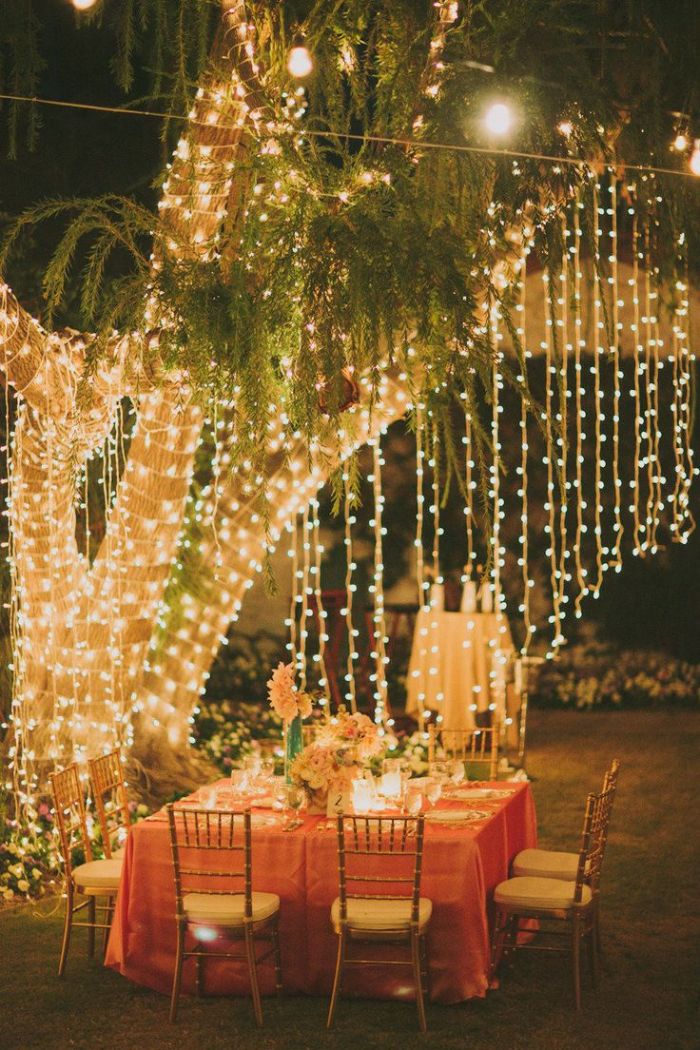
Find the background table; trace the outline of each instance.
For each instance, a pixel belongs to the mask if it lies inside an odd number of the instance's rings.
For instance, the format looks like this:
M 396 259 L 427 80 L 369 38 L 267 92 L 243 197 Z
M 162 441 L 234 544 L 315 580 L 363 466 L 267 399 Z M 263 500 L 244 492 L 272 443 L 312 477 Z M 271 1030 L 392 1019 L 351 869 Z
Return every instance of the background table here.
M 507 621 L 495 613 L 467 613 L 428 609 L 421 609 L 416 618 L 408 676 L 406 713 L 418 718 L 422 708 L 441 713 L 443 729 L 473 729 L 476 725 L 475 714 L 487 712 L 491 704 L 495 704 L 500 720 L 515 713 L 518 698 L 510 697 L 507 705 L 506 662 L 514 649 Z
M 510 791 L 506 798 L 472 804 L 489 811 L 489 817 L 479 823 L 448 827 L 426 823 L 422 895 L 433 900 L 433 915 L 427 938 L 432 1000 L 449 1004 L 485 994 L 488 986 L 490 896 L 496 884 L 508 876 L 509 863 L 519 850 L 536 845 L 536 817 L 528 784 L 500 785 Z M 338 893 L 336 838 L 334 830 L 319 830 L 326 819 L 307 816 L 299 829 L 284 833 L 280 825 L 253 829 L 253 888 L 278 894 L 281 899 L 280 929 L 285 990 L 320 995 L 330 994 L 337 941 L 330 927 L 330 905 Z M 134 826 L 130 831 L 105 963 L 135 982 L 168 994 L 171 987 L 176 950 L 175 895 L 166 813 L 162 811 Z M 345 991 L 373 998 L 412 998 L 414 991 L 402 968 L 349 968 Z M 205 967 L 206 994 L 249 994 L 246 964 L 224 960 L 211 960 Z M 268 995 L 275 990 L 270 966 L 260 966 L 261 990 Z M 183 974 L 183 992 L 194 992 L 194 965 L 187 962 Z M 464 801 L 440 804 L 465 808 Z M 225 780 L 218 787 L 224 800 Z M 211 949 L 226 950 L 215 942 Z

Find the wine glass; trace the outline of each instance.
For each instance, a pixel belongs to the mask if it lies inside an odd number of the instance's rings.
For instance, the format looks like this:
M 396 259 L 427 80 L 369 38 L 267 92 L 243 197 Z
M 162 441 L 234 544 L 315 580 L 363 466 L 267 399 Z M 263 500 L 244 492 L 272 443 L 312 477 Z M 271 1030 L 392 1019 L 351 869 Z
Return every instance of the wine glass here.
M 264 756 L 260 762 L 260 779 L 267 789 L 270 785 L 274 776 L 275 768 L 275 760 L 273 756 Z
M 406 786 L 404 802 L 406 812 L 410 815 L 416 817 L 420 812 L 423 805 L 423 793 L 420 785 L 409 783 Z
M 449 774 L 451 782 L 455 785 L 459 785 L 463 783 L 466 778 L 466 771 L 464 762 L 460 759 L 453 759 L 449 766 Z
M 427 782 L 426 787 L 426 796 L 432 807 L 434 808 L 436 804 L 442 796 L 442 780 L 438 777 L 430 777 Z
M 303 803 L 304 799 L 304 793 L 302 789 L 296 785 L 292 784 L 287 784 L 285 792 L 285 826 L 288 827 L 294 826 L 297 818 L 290 818 L 290 812 L 297 815 Z
M 233 797 L 245 795 L 248 783 L 248 777 L 247 773 L 244 769 L 236 768 L 232 768 L 230 776 L 231 786 Z

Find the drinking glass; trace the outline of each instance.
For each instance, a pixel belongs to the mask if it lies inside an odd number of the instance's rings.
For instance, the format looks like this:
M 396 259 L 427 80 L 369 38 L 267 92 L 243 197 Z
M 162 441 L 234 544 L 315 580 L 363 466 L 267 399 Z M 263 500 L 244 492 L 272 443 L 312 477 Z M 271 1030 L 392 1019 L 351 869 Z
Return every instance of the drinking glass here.
M 417 816 L 421 811 L 423 804 L 423 793 L 420 785 L 416 785 L 409 782 L 406 787 L 404 802 L 406 811 L 410 816 Z
M 243 769 L 237 768 L 233 768 L 230 775 L 232 792 L 234 796 L 241 796 L 245 794 L 248 786 L 248 777 L 247 772 Z
M 304 793 L 302 789 L 296 785 L 290 784 L 285 787 L 285 825 L 288 826 L 294 822 L 295 818 L 294 814 L 298 814 L 304 800 Z
M 271 756 L 264 756 L 260 762 L 260 778 L 264 783 L 267 788 L 274 777 L 275 767 L 275 759 Z
M 426 787 L 426 796 L 432 807 L 434 807 L 441 797 L 442 793 L 442 781 L 437 777 L 430 777 L 427 782 Z
M 448 779 L 449 774 L 447 761 L 442 760 L 436 760 L 430 764 L 429 771 L 429 776 L 443 783 Z
M 466 771 L 464 762 L 460 759 L 453 759 L 449 766 L 449 773 L 451 782 L 456 785 L 463 783 L 466 777 Z

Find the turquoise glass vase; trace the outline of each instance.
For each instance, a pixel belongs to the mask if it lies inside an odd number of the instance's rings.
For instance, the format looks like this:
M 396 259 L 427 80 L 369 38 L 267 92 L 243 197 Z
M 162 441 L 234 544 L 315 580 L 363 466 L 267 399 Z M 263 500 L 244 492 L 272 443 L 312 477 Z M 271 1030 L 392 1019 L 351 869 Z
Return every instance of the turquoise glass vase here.
M 294 760 L 303 748 L 302 718 L 298 714 L 291 722 L 285 724 L 285 779 L 287 783 L 291 783 L 291 768 Z

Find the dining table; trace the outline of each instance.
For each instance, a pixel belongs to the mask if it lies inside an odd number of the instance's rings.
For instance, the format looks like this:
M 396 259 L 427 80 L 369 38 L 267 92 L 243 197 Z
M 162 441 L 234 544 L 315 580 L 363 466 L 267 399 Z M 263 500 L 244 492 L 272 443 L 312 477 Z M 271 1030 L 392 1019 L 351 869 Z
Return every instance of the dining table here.
M 426 812 L 421 895 L 432 900 L 433 910 L 427 938 L 431 1001 L 449 1004 L 487 995 L 493 894 L 496 885 L 508 877 L 511 861 L 520 850 L 537 845 L 536 812 L 529 784 L 522 781 L 457 786 Z M 255 801 L 271 801 L 235 798 L 228 780 L 204 787 L 176 804 L 176 808 L 203 805 L 225 810 L 251 809 L 253 889 L 277 894 L 280 899 L 280 933 L 284 992 L 326 996 L 331 990 L 337 944 L 330 922 L 330 908 L 338 893 L 337 833 L 335 820 L 302 812 L 294 829 L 285 831 L 285 815 Z M 176 954 L 176 898 L 167 814 L 164 808 L 131 827 L 125 849 L 121 879 L 104 963 L 135 983 L 169 994 Z M 343 994 L 386 999 L 413 998 L 414 990 L 407 968 L 380 965 L 349 968 Z M 245 961 L 212 958 L 205 963 L 206 995 L 248 995 L 249 983 Z M 264 964 L 258 969 L 262 994 L 274 993 L 273 967 Z M 182 992 L 195 993 L 194 963 L 184 967 Z M 207 946 L 214 951 L 232 950 L 224 931 L 213 931 L 214 941 Z

